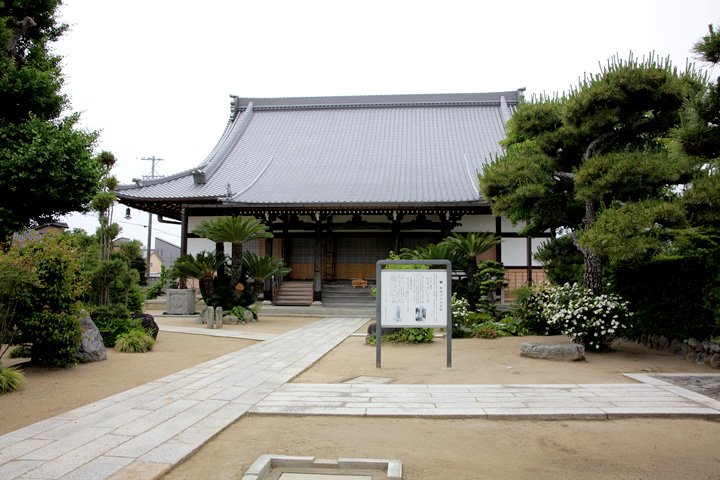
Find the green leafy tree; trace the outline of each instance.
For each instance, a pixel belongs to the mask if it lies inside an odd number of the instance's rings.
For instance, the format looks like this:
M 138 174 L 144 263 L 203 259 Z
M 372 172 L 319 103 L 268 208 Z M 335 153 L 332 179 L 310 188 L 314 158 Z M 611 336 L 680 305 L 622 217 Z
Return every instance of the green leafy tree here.
M 17 245 L 6 250 L 0 249 L 0 359 L 12 344 L 17 333 L 17 318 L 15 314 L 17 307 L 30 300 L 31 289 L 41 286 L 36 269 L 30 260 L 21 254 Z
M 36 271 L 39 284 L 31 289 L 25 302 L 17 308 L 18 343 L 31 343 L 31 360 L 41 365 L 63 366 L 74 361 L 81 334 L 79 323 L 80 307 L 80 299 L 86 287 L 81 274 L 81 265 L 71 240 L 63 235 L 50 233 L 42 236 L 28 236 L 16 242 L 19 253 Z
M 35 2 L 8 0 L 0 3 L 0 90 L 0 189 L 5 200 L 0 203 L 0 238 L 3 242 L 8 235 L 34 224 L 42 224 L 73 211 L 83 211 L 96 192 L 102 173 L 99 163 L 91 156 L 97 133 L 77 129 L 78 115 L 61 116 L 69 104 L 67 97 L 61 93 L 63 80 L 60 57 L 51 53 L 50 46 L 67 30 L 67 25 L 59 23 L 56 18 L 60 0 L 46 0 Z
M 674 160 L 666 148 L 668 134 L 680 121 L 680 110 L 687 99 L 702 90 L 703 77 L 692 70 L 679 73 L 666 61 L 650 58 L 639 62 L 631 57 L 626 62 L 615 58 L 598 75 L 589 75 L 566 96 L 550 98 L 544 97 L 521 103 L 510 122 L 505 154 L 489 164 L 480 176 L 480 187 L 484 197 L 491 202 L 494 214 L 507 216 L 511 221 L 530 221 L 523 233 L 528 235 L 561 227 L 569 228 L 584 259 L 584 287 L 596 295 L 602 293 L 602 256 L 628 259 L 651 255 L 659 248 L 663 231 L 683 224 L 685 219 L 672 186 L 686 183 L 698 166 Z M 627 230 L 626 239 L 633 239 L 613 251 L 609 245 L 620 229 Z

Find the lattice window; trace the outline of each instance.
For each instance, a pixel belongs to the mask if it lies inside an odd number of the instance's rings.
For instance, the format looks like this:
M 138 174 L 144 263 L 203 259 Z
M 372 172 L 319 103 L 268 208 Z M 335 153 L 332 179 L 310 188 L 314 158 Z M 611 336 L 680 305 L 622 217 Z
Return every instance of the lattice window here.
M 294 238 L 292 241 L 292 245 L 290 263 L 305 264 L 314 262 L 314 239 L 310 238 Z
M 253 252 L 254 253 L 259 255 L 260 253 L 260 239 L 254 239 L 243 243 L 243 251 Z

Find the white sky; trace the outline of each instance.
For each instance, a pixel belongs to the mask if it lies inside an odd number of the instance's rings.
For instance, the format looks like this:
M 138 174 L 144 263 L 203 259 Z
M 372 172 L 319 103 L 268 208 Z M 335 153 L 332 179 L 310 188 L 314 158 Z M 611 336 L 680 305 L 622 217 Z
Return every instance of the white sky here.
M 602 3 L 572 0 L 492 2 L 465 0 L 424 1 L 420 0 L 250 0 L 206 0 L 202 2 L 143 0 L 65 0 L 60 17 L 73 28 L 56 46 L 56 52 L 64 56 L 65 92 L 70 96 L 73 110 L 82 112 L 82 127 L 103 132 L 97 149 L 112 151 L 119 160 L 113 172 L 123 184 L 150 172 L 150 162 L 141 159 L 154 156 L 162 159 L 156 170 L 164 176 L 199 165 L 219 140 L 229 117 L 230 94 L 246 97 L 270 97 L 384 94 L 493 92 L 527 87 L 527 95 L 567 91 L 585 72 L 594 73 L 614 55 L 642 57 L 652 51 L 684 69 L 692 44 L 707 32 L 708 23 L 720 24 L 720 3 L 716 0 L 607 0 Z M 130 222 L 123 219 L 125 206 L 117 206 L 115 218 L 124 229 L 120 235 L 147 241 L 147 213 L 133 210 Z M 153 235 L 179 245 L 180 228 L 153 220 Z M 64 219 L 72 227 L 94 232 L 97 224 L 95 217 L 75 214 Z

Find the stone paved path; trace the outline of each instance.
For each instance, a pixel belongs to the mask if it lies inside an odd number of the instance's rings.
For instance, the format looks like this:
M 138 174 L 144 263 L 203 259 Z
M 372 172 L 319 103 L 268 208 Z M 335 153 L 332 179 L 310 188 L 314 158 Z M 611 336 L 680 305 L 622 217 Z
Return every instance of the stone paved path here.
M 676 386 L 655 380 L 645 375 L 628 375 L 640 381 L 652 383 L 628 384 L 469 385 L 334 384 L 286 384 L 259 402 L 249 412 L 265 414 L 376 416 L 421 416 L 457 418 L 470 417 L 509 419 L 570 419 L 574 418 L 603 419 L 643 415 L 680 417 L 687 416 L 697 417 L 708 416 L 720 418 L 720 402 Z
M 247 412 L 285 414 L 515 418 L 582 418 L 593 419 L 644 415 L 667 416 L 720 417 L 720 402 L 648 375 L 627 375 L 642 383 L 606 385 L 505 385 L 292 384 L 286 383 L 319 359 L 369 320 L 365 318 L 327 318 L 281 335 L 269 336 L 262 342 L 147 384 L 10 433 L 0 437 L 0 479 L 76 479 L 147 480 L 158 477 L 169 470 Z M 171 327 L 187 333 L 238 336 L 240 332 L 194 328 Z
M 110 477 L 148 479 L 167 471 L 244 414 L 260 400 L 310 366 L 369 320 L 365 318 L 329 318 L 308 325 L 183 371 L 13 432 L 0 436 L 0 479 L 65 479 L 90 480 Z M 208 333 L 214 330 L 198 329 Z

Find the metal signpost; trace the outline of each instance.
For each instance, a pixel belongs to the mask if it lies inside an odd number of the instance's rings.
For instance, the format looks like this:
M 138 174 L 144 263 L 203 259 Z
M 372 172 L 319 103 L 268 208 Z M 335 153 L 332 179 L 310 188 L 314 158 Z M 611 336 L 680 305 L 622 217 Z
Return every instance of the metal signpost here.
M 376 367 L 381 369 L 381 340 L 383 327 L 428 328 L 446 328 L 447 336 L 447 368 L 452 368 L 452 352 L 451 293 L 452 287 L 451 262 L 447 260 L 381 260 L 376 263 L 377 294 L 376 334 Z M 445 269 L 390 269 L 381 267 L 394 265 L 442 265 Z

